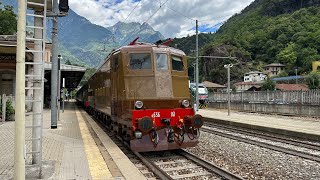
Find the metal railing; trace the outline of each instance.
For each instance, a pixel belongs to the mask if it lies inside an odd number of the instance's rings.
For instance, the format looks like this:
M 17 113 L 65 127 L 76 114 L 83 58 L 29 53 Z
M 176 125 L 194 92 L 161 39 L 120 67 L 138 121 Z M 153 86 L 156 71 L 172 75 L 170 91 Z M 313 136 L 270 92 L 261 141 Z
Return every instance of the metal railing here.
M 244 92 L 231 92 L 231 102 L 253 103 L 257 103 L 280 104 L 302 104 L 319 105 L 320 103 L 320 90 L 311 90 L 307 91 L 266 91 Z M 210 93 L 209 94 L 209 102 L 227 102 L 228 100 L 228 94 L 223 92 L 212 92 Z

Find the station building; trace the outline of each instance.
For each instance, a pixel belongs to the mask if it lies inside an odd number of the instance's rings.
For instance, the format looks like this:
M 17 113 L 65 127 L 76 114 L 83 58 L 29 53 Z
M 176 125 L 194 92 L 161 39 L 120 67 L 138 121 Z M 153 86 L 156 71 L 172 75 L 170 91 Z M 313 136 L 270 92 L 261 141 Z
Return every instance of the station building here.
M 1 35 L 0 38 L 0 91 L 1 97 L 4 93 L 7 96 L 11 96 L 14 101 L 16 82 L 16 45 L 17 37 L 14 35 Z M 70 91 L 76 88 L 81 80 L 84 74 L 86 69 L 83 67 L 61 64 L 60 67 L 61 72 L 60 81 L 61 83 L 63 78 L 65 78 L 65 87 Z M 45 52 L 45 68 L 44 66 L 45 71 L 44 78 L 45 78 L 44 91 L 44 102 L 46 105 L 51 104 L 47 101 L 50 101 L 51 91 L 51 43 L 46 43 Z M 30 61 L 29 62 L 33 61 L 33 53 L 29 52 L 26 52 L 25 59 L 26 62 Z M 26 41 L 26 49 L 32 49 L 35 43 L 31 41 Z M 32 74 L 33 69 L 32 65 L 26 65 L 26 73 Z M 26 90 L 26 98 L 33 96 L 33 90 Z M 31 82 L 26 79 L 26 86 L 32 86 L 32 82 Z M 31 104 L 27 104 L 27 109 L 30 110 L 32 109 Z M 62 85 L 60 84 L 60 90 Z

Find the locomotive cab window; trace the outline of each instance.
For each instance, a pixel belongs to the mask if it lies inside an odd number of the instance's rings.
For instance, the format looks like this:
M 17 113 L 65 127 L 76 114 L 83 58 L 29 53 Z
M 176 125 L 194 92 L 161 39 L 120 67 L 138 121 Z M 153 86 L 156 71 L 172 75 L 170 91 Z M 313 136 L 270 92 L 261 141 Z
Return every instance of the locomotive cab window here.
M 175 56 L 172 55 L 172 70 L 180 71 L 184 71 L 184 66 L 182 58 L 183 57 Z
M 157 70 L 168 70 L 168 61 L 167 54 L 161 53 L 157 53 L 156 56 L 157 66 Z
M 119 65 L 119 63 L 118 54 L 114 55 L 114 56 L 112 60 L 112 68 L 115 72 L 116 71 Z
M 130 69 L 134 70 L 145 69 L 152 69 L 151 59 L 151 55 L 148 53 L 132 53 L 134 54 L 130 54 L 130 60 L 129 65 Z

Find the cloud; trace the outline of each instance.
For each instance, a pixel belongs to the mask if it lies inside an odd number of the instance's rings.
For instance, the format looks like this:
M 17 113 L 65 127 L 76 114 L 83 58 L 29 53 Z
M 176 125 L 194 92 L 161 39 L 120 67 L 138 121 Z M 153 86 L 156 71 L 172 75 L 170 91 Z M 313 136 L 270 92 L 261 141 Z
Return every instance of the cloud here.
M 200 30 L 205 30 L 205 32 L 212 31 L 216 31 L 221 25 L 221 23 L 225 21 L 234 14 L 239 12 L 244 8 L 250 4 L 253 0 L 240 0 L 236 1 L 232 0 L 216 0 L 214 1 L 202 0 L 125 0 L 69 0 L 70 6 L 75 12 L 91 21 L 92 23 L 107 27 L 114 25 L 117 21 L 124 21 L 133 9 L 136 8 L 125 22 L 138 22 L 142 23 L 146 21 L 156 30 L 160 31 L 165 37 L 180 37 L 194 34 L 195 24 L 195 19 L 199 19 Z M 163 4 L 164 2 L 168 2 L 164 5 Z M 163 5 L 160 7 L 160 3 Z

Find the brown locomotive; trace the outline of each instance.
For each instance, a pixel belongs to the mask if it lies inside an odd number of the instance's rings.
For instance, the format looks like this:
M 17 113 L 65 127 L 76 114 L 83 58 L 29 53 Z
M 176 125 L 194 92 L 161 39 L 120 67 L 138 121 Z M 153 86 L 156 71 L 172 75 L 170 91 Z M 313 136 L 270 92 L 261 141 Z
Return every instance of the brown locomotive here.
M 195 115 L 194 110 L 190 104 L 190 95 L 188 85 L 187 62 L 185 53 L 180 50 L 163 45 L 159 45 L 143 43 L 137 43 L 133 42 L 112 52 L 96 72 L 82 88 L 78 91 L 77 98 L 85 107 L 87 111 L 101 121 L 102 124 L 111 129 L 124 139 L 129 142 L 132 150 L 141 152 L 146 151 L 157 151 L 183 148 L 196 146 L 198 142 L 199 130 L 203 123 L 201 115 Z

